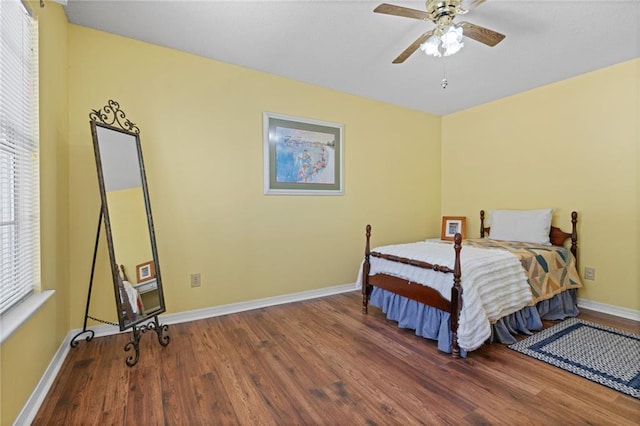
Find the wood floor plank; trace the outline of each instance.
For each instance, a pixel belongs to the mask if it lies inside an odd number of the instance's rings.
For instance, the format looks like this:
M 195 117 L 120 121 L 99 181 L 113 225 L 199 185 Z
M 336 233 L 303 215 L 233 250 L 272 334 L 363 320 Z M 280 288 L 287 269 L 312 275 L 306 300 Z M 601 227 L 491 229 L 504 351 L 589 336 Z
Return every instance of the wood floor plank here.
M 127 388 L 127 398 L 124 405 L 126 409 L 122 424 L 143 424 L 151 426 L 164 424 L 164 416 L 162 400 L 162 386 L 160 374 L 160 370 L 151 366 L 140 366 L 140 368 L 133 369 L 130 373 L 130 381 Z
M 387 374 L 386 364 L 396 364 L 403 359 L 408 361 L 411 357 L 398 356 L 395 351 L 401 347 L 397 342 L 386 342 L 390 352 L 378 352 L 374 362 L 370 362 L 366 355 L 376 351 L 378 345 L 365 346 L 354 337 L 354 328 L 348 328 L 339 321 L 326 328 L 327 321 L 319 318 L 329 310 L 317 302 L 309 306 L 310 314 L 304 323 L 293 324 L 308 337 L 307 341 L 311 341 L 319 335 L 323 336 L 324 344 L 316 346 L 321 352 L 322 359 L 328 360 L 332 365 L 341 366 L 344 359 L 354 360 L 346 371 L 337 372 L 338 376 L 350 375 L 351 387 L 341 383 L 343 395 L 348 391 L 352 400 L 358 405 L 372 401 L 376 401 L 370 412 L 378 411 L 385 414 L 379 421 L 385 423 L 392 421 L 404 423 L 413 419 L 415 411 L 422 411 L 428 418 L 430 414 L 422 401 L 429 401 L 428 395 L 423 399 L 416 395 L 419 391 L 407 395 L 403 390 L 402 383 L 409 378 L 414 379 L 416 374 L 421 374 L 420 370 L 415 369 L 413 360 L 406 364 L 404 369 L 395 370 L 393 375 Z
M 300 404 L 295 410 L 303 416 L 303 424 L 316 424 L 320 422 L 323 416 L 322 405 L 313 397 L 319 394 L 315 391 L 317 385 L 309 375 L 305 373 L 305 369 L 313 360 L 313 355 L 306 350 L 292 345 L 292 341 L 279 328 L 279 324 L 272 323 L 266 315 L 258 318 L 258 327 L 252 327 L 247 323 L 248 331 L 256 342 L 257 355 L 262 361 L 262 370 L 267 372 L 265 379 L 275 383 L 286 393 L 291 392 L 309 396 L 305 398 L 300 398 L 295 402 Z
M 355 292 L 169 326 L 172 342 L 166 348 L 159 345 L 155 333 L 145 333 L 140 342 L 140 360 L 133 368 L 126 367 L 124 347 L 131 334 L 97 338 L 70 351 L 34 421 L 34 425 L 83 425 L 104 424 L 127 425 L 264 425 L 304 424 L 323 425 L 348 424 L 358 425 L 471 424 L 636 424 L 640 416 L 640 401 L 509 349 L 501 344 L 484 345 L 464 359 L 455 360 L 437 350 L 437 344 L 417 336 L 410 330 L 402 330 L 375 307 L 366 315 L 361 314 L 361 295 Z M 640 328 L 637 322 L 583 310 L 581 318 L 634 332 Z

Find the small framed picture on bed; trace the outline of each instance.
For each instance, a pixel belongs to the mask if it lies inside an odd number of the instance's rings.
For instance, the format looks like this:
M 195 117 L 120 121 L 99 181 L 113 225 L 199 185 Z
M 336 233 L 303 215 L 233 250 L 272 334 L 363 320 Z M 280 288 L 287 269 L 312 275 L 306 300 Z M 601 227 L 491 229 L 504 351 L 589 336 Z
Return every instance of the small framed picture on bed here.
M 442 218 L 441 239 L 444 240 L 454 240 L 455 233 L 460 233 L 463 239 L 466 238 L 466 217 L 454 216 L 445 216 Z

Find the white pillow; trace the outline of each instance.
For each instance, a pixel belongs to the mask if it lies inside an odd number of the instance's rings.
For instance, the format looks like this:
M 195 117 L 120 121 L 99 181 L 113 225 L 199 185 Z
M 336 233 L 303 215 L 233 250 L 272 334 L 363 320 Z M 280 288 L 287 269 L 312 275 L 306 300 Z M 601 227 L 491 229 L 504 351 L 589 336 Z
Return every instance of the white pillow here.
M 490 239 L 532 243 L 546 245 L 551 245 L 549 236 L 553 209 L 540 209 L 536 210 L 495 210 L 490 212 Z

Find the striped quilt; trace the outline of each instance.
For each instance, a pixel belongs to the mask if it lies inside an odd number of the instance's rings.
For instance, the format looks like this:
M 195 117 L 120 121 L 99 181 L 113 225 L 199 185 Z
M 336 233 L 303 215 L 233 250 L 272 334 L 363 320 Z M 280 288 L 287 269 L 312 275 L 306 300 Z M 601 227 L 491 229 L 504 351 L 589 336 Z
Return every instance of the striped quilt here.
M 502 241 L 487 239 L 469 239 L 464 241 L 463 245 L 475 247 L 503 249 L 513 253 L 520 261 L 527 275 L 533 296 L 532 305 L 552 297 L 566 290 L 571 289 L 581 288 L 582 284 L 576 266 L 575 258 L 568 248 L 527 243 Z

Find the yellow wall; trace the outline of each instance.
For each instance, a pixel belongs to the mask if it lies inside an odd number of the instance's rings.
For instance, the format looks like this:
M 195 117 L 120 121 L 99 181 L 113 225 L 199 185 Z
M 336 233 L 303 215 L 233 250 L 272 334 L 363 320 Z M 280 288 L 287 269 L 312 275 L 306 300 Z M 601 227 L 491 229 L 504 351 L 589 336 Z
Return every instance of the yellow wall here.
M 115 254 L 118 265 L 124 265 L 127 277 L 132 284 L 136 284 L 136 266 L 141 263 L 151 261 L 153 257 L 147 222 L 142 186 L 132 188 L 107 192 L 107 203 L 109 211 L 109 217 Z
M 640 60 L 633 60 L 443 117 L 442 126 L 442 215 L 467 215 L 472 236 L 477 236 L 479 227 L 478 210 L 502 208 L 522 209 L 552 207 L 557 209 L 553 216 L 562 227 L 570 226 L 570 212 L 575 209 L 579 214 L 579 253 L 581 269 L 587 266 L 596 268 L 596 281 L 585 281 L 579 297 L 597 302 L 636 310 L 640 309 L 640 279 L 638 270 L 639 248 L 638 198 L 639 184 L 638 173 Z
M 70 328 L 69 319 L 69 291 L 68 284 L 69 270 L 68 245 L 68 159 L 67 139 L 68 129 L 67 40 L 67 19 L 61 6 L 48 3 L 45 8 L 40 8 L 37 2 L 31 2 L 32 8 L 38 16 L 39 23 L 40 71 L 40 140 L 41 246 L 41 281 L 43 289 L 55 289 L 55 294 L 46 303 L 44 307 L 0 346 L 0 424 L 5 425 L 11 424 L 30 396 Z
M 160 263 L 168 312 L 178 312 L 355 282 L 364 247 L 364 228 L 367 223 L 373 224 L 375 244 L 413 240 L 438 234 L 440 216 L 440 118 L 413 111 L 81 27 L 69 25 L 70 128 L 69 168 L 70 172 L 70 252 L 75 266 L 71 271 L 71 327 L 81 326 L 87 275 L 100 202 L 88 118 L 91 109 L 102 108 L 110 98 L 119 101 L 127 116 L 141 128 L 141 140 L 157 237 Z M 343 196 L 267 196 L 263 194 L 262 113 L 266 111 L 344 123 L 345 192 Z M 108 266 L 102 252 L 91 311 L 105 319 L 116 318 Z M 190 288 L 190 273 L 202 273 L 202 287 Z
M 636 255 L 640 255 L 640 177 L 640 60 L 635 60 L 636 88 L 636 115 L 635 122 L 636 158 L 636 189 L 635 193 L 636 205 Z M 636 288 L 640 287 L 640 276 L 640 271 L 636 277 Z M 636 293 L 637 297 L 636 300 L 640 299 L 640 294 Z
M 637 224 L 636 229 L 636 253 L 640 254 L 640 229 L 640 84 L 639 82 L 636 86 L 637 97 L 636 95 L 636 117 L 635 121 L 636 125 L 636 168 L 637 180 L 635 198 L 636 196 L 636 220 Z M 636 81 L 640 82 L 640 60 L 635 61 L 636 75 Z

